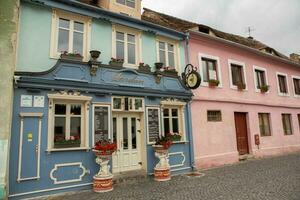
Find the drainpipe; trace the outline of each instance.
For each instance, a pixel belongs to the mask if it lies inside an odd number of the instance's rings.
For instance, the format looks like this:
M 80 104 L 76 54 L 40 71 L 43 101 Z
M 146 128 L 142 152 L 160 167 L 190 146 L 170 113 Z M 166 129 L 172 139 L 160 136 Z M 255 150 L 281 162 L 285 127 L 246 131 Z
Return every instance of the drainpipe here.
M 186 51 L 185 55 L 186 59 L 186 64 L 190 64 L 190 58 L 189 45 L 190 33 L 188 32 L 186 33 L 185 46 L 185 53 Z
M 191 109 L 191 100 L 190 100 L 187 105 L 188 113 L 187 117 L 188 125 L 189 141 L 190 158 L 190 166 L 192 167 L 192 171 L 196 170 L 195 169 L 194 155 L 194 151 L 193 138 L 192 129 L 193 131 L 192 126 Z

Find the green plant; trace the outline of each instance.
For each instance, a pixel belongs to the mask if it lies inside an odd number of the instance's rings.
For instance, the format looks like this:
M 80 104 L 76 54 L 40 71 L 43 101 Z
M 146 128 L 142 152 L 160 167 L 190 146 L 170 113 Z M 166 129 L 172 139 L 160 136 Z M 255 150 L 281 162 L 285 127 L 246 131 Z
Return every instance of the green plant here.
M 209 86 L 215 87 L 213 86 L 218 86 L 220 82 L 218 81 L 220 80 L 211 79 L 209 81 L 208 79 Z
M 242 90 L 246 89 L 246 84 L 242 83 L 238 83 L 237 86 L 238 89 L 241 90 Z
M 155 145 L 162 145 L 164 149 L 169 149 L 172 144 L 172 142 L 171 138 L 167 135 L 165 136 L 160 136 L 156 141 Z
M 262 85 L 260 88 L 261 92 L 264 93 L 269 91 L 269 85 Z

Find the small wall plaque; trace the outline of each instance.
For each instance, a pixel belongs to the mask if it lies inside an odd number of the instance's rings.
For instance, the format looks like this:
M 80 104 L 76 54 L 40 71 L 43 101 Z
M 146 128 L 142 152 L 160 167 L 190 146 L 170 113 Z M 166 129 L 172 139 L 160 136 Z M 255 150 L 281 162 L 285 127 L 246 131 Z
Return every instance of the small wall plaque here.
M 21 95 L 21 107 L 32 107 L 32 95 Z
M 44 106 L 44 98 L 45 100 L 44 96 L 34 96 L 34 104 L 33 102 L 34 106 L 35 107 L 43 108 Z

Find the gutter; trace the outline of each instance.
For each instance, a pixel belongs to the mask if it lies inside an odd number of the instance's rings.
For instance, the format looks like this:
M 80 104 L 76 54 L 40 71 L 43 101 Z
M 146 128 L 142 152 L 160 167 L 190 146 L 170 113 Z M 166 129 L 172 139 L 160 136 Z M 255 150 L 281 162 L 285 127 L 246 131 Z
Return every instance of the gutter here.
M 222 38 L 216 37 L 203 33 L 196 31 L 188 31 L 191 33 L 198 36 L 204 37 L 204 38 L 219 42 L 232 46 L 234 46 L 261 56 L 268 58 L 285 63 L 286 64 L 292 65 L 300 68 L 300 64 L 283 58 L 273 56 L 267 53 L 262 52 L 256 49 L 254 49 L 250 47 L 240 44 L 227 40 L 226 40 Z
M 44 6 L 49 6 L 47 7 L 62 9 L 60 5 L 66 5 L 79 8 L 89 13 L 86 13 L 82 15 L 87 15 L 91 17 L 96 18 L 95 14 L 102 15 L 103 15 L 103 20 L 107 15 L 109 19 L 105 19 L 109 21 L 111 20 L 113 22 L 119 20 L 123 20 L 137 25 L 144 26 L 146 31 L 152 31 L 147 28 L 157 29 L 155 30 L 157 31 L 158 30 L 164 32 L 166 32 L 172 35 L 176 35 L 179 37 L 186 38 L 187 35 L 185 33 L 174 30 L 163 26 L 152 23 L 147 21 L 141 20 L 131 17 L 114 12 L 98 7 L 83 3 L 80 2 L 76 0 L 23 0 L 21 1 L 37 4 Z M 70 12 L 76 12 L 74 11 L 66 10 Z M 82 14 L 83 13 L 81 13 L 77 11 L 78 14 Z M 97 17 L 100 18 L 101 20 L 101 17 Z

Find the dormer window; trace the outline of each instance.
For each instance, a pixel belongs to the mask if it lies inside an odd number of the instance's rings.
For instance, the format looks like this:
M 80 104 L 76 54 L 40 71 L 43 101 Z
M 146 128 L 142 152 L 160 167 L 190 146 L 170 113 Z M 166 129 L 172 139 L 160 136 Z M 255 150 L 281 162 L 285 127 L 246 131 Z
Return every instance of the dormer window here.
M 117 3 L 127 6 L 133 8 L 135 8 L 135 0 L 116 0 Z

